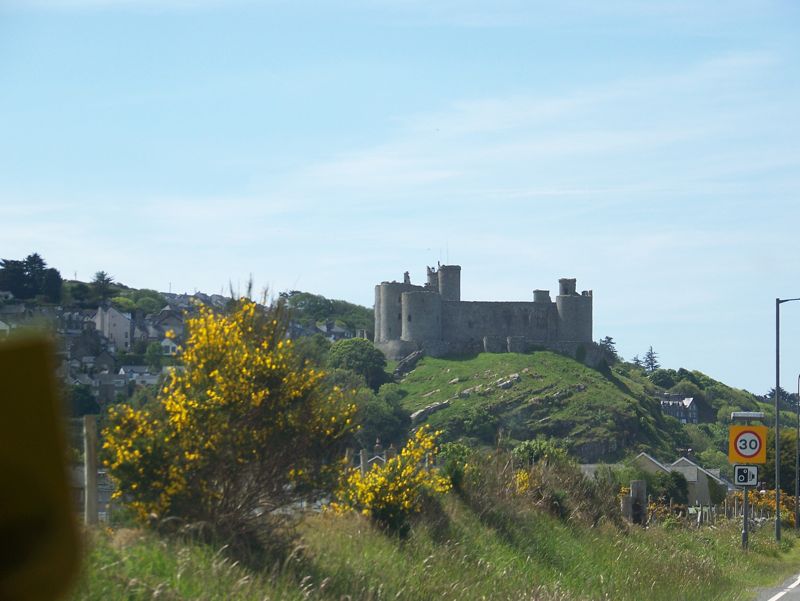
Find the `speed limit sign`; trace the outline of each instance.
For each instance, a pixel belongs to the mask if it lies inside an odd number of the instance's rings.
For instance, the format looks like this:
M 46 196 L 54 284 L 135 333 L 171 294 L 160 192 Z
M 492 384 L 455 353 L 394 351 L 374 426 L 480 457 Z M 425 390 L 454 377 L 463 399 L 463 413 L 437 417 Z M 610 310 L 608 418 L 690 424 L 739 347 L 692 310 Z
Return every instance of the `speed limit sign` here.
M 766 450 L 767 426 L 730 426 L 729 433 L 729 459 L 730 463 L 761 464 L 766 463 Z

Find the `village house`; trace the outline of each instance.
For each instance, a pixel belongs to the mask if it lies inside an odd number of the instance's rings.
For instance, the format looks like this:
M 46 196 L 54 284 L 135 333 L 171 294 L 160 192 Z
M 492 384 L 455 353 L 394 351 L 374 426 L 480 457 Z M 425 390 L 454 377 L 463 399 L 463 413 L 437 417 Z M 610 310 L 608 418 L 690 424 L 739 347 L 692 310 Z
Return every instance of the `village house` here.
M 711 494 L 711 486 L 723 487 L 727 491 L 730 484 L 720 477 L 719 470 L 707 470 L 686 457 L 682 457 L 670 464 L 663 464 L 643 451 L 633 460 L 633 464 L 646 472 L 651 474 L 675 472 L 681 473 L 686 479 L 688 486 L 688 500 L 690 505 L 712 505 Z
M 661 410 L 664 415 L 669 415 L 676 418 L 683 424 L 698 424 L 698 406 L 693 397 L 684 397 L 679 394 L 677 399 L 674 395 L 665 394 L 660 401 Z
M 115 348 L 120 351 L 129 351 L 132 346 L 132 320 L 129 314 L 121 312 L 112 306 L 99 306 L 94 319 L 97 331 L 111 341 Z

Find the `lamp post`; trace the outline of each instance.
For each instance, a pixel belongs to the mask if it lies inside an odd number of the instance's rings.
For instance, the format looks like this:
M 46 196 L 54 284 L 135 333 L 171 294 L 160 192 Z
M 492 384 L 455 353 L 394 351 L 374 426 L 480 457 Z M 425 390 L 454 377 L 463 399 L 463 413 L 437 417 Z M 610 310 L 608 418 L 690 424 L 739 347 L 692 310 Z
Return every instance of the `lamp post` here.
M 780 379 L 780 305 L 786 302 L 799 301 L 800 298 L 782 299 L 776 297 L 776 379 L 774 404 L 775 412 L 775 466 L 776 510 L 775 536 L 778 543 L 781 539 L 780 502 L 780 444 L 779 401 Z
M 798 390 L 796 400 L 797 428 L 796 437 L 795 470 L 795 530 L 800 529 L 800 506 L 798 502 L 800 499 L 800 375 L 798 375 Z

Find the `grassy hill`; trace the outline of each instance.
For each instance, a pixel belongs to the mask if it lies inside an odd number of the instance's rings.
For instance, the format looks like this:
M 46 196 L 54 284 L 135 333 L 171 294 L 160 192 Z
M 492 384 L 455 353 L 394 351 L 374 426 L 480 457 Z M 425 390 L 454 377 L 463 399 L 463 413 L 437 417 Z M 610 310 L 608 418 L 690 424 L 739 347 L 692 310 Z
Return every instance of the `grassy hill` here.
M 509 444 L 539 436 L 558 438 L 576 456 L 584 461 L 615 460 L 643 450 L 665 458 L 674 457 L 676 448 L 693 445 L 692 435 L 707 447 L 721 444 L 720 433 L 688 429 L 672 417 L 661 415 L 657 394 L 668 389 L 653 383 L 644 371 L 630 364 L 621 363 L 606 371 L 592 369 L 568 357 L 550 351 L 538 351 L 528 354 L 480 354 L 472 358 L 452 359 L 423 358 L 414 370 L 396 384 L 407 409 L 413 412 L 443 401 L 450 404 L 423 420 L 446 433 L 445 439 L 468 438 L 487 445 L 495 444 L 499 436 Z M 757 406 L 754 395 L 727 387 L 699 373 L 682 370 L 695 380 L 693 392 L 682 379 L 679 383 L 706 405 L 705 415 L 716 421 L 717 413 L 739 408 L 754 410 Z

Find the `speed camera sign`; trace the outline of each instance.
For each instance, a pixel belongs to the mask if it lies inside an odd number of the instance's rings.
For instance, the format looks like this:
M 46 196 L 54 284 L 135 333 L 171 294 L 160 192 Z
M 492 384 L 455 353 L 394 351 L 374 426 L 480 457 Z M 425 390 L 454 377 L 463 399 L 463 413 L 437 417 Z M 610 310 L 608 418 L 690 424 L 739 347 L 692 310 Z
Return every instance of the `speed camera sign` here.
M 767 426 L 731 426 L 729 432 L 729 461 L 732 463 L 761 464 L 766 462 L 766 448 Z
M 737 486 L 756 486 L 758 479 L 758 467 L 754 465 L 736 465 L 734 468 L 734 481 Z

